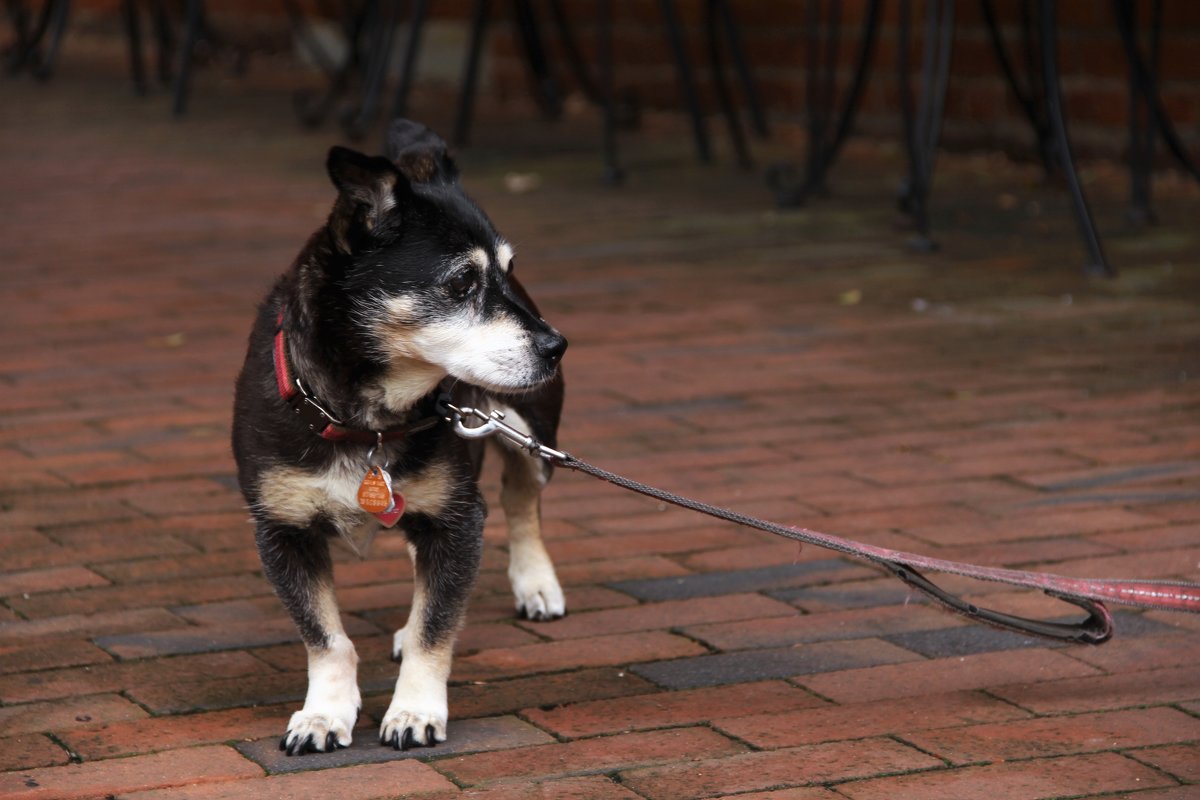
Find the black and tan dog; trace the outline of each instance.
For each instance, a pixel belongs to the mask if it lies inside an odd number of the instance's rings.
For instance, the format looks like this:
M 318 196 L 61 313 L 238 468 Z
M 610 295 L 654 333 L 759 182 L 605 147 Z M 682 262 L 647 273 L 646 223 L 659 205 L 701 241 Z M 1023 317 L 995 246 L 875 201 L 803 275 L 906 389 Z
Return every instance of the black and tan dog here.
M 380 741 L 402 749 L 446 740 L 447 688 L 453 645 L 480 562 L 485 507 L 476 484 L 482 453 L 456 436 L 438 409 L 439 393 L 451 388 L 456 404 L 505 410 L 509 420 L 553 447 L 564 392 L 559 364 L 566 340 L 545 322 L 513 274 L 513 249 L 459 186 L 457 169 L 440 138 L 421 125 L 398 120 L 389 131 L 389 159 L 334 147 L 326 165 L 339 194 L 327 223 L 315 233 L 261 305 L 236 393 L 233 440 L 240 485 L 253 514 L 263 571 L 298 626 L 308 652 L 308 688 L 304 707 L 293 715 L 280 747 L 292 755 L 347 746 L 362 703 L 356 679 L 357 654 L 341 623 L 334 594 L 329 539 L 395 523 L 403 530 L 414 567 L 414 592 L 408 624 L 395 634 L 393 656 L 402 659 L 393 699 L 382 720 Z M 563 594 L 540 536 L 540 492 L 549 477 L 549 466 L 504 447 L 502 500 L 510 535 L 510 577 L 519 614 L 538 620 L 565 614 Z

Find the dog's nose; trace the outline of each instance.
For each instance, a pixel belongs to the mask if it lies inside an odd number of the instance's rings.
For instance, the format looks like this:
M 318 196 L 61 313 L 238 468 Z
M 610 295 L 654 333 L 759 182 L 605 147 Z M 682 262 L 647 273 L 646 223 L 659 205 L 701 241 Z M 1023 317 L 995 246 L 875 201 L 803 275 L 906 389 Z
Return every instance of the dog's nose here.
M 550 364 L 557 364 L 562 358 L 568 346 L 567 340 L 555 330 L 536 334 L 534 340 L 535 347 L 540 357 Z

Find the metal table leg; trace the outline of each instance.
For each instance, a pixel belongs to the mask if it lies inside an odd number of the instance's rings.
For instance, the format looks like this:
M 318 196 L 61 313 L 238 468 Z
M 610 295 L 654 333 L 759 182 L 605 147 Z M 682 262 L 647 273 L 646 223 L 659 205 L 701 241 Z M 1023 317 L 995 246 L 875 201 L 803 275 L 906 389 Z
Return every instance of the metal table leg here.
M 604 181 L 611 185 L 623 183 L 624 173 L 620 166 L 617 153 L 616 134 L 615 83 L 612 32 L 612 0 L 597 0 L 596 10 L 597 16 L 597 60 L 599 76 L 599 88 L 603 102 L 603 145 Z
M 453 140 L 457 146 L 464 146 L 468 140 L 474 103 L 478 84 L 478 74 L 481 62 L 482 50 L 490 15 L 490 0 L 475 0 L 471 16 L 471 24 L 467 52 L 454 127 Z
M 1131 176 L 1135 184 L 1132 190 L 1144 196 L 1134 195 L 1134 214 L 1139 214 L 1139 205 L 1144 204 L 1144 210 L 1149 212 L 1150 175 L 1152 152 L 1156 132 L 1163 140 L 1171 154 L 1194 179 L 1200 181 L 1200 169 L 1186 151 L 1163 105 L 1158 89 L 1158 60 L 1162 19 L 1162 1 L 1155 0 L 1153 5 L 1148 58 L 1143 56 L 1137 42 L 1136 17 L 1132 0 L 1113 0 L 1120 35 L 1130 65 L 1131 99 L 1142 111 L 1139 161 L 1131 161 Z M 1133 155 L 1139 142 L 1135 141 L 1131 143 L 1131 156 Z M 1131 137 L 1135 133 L 1131 124 Z
M 413 0 L 410 13 L 408 36 L 405 47 L 398 84 L 392 111 L 392 119 L 406 116 L 408 99 L 415 76 L 416 61 L 419 50 L 423 28 L 430 4 L 430 0 Z
M 316 92 L 305 89 L 297 91 L 293 98 L 293 104 L 298 118 L 304 127 L 316 127 L 324 121 L 347 90 L 352 77 L 362 70 L 362 54 L 359 44 L 365 23 L 365 16 L 362 9 L 353 8 L 351 0 L 345 0 L 339 12 L 323 2 L 318 4 L 324 17 L 341 20 L 347 51 L 340 64 L 318 39 L 296 0 L 283 0 L 295 36 L 314 63 L 323 74 L 327 82 L 324 91 Z
M 751 169 L 752 163 L 742 126 L 724 77 L 719 37 L 718 16 L 718 6 L 724 6 L 723 0 L 707 0 L 705 7 L 705 20 L 709 58 L 715 92 L 724 116 L 739 166 L 745 169 Z
M 391 0 L 385 3 L 378 0 L 371 0 L 365 11 L 366 16 L 365 29 L 373 34 L 364 61 L 364 85 L 361 101 L 356 111 L 352 110 L 343 116 L 342 125 L 348 136 L 354 139 L 362 138 L 376 117 L 379 101 L 391 56 L 395 33 L 400 13 L 399 0 Z
M 1045 80 L 1047 108 L 1051 130 L 1056 144 L 1059 161 L 1070 192 L 1076 217 L 1089 256 L 1084 268 L 1086 273 L 1110 276 L 1115 275 L 1115 271 L 1107 261 L 1076 171 L 1071 151 L 1062 100 L 1058 69 L 1057 46 L 1057 6 L 1055 0 L 1041 0 L 1039 7 L 1039 35 L 1041 43 L 1042 67 Z
M 185 22 L 184 35 L 180 50 L 173 88 L 173 98 L 172 113 L 177 117 L 185 114 L 190 88 L 190 77 L 195 47 L 199 39 L 204 23 L 204 0 L 187 0 L 185 8 Z
M 1040 83 L 1042 75 L 1035 62 L 1030 64 L 1030 59 L 1035 52 L 1035 40 L 1032 27 L 1031 0 L 1025 0 L 1021 3 L 1022 43 L 1027 66 L 1028 85 L 1023 85 L 1005 46 L 997 21 L 992 0 L 981 0 L 981 7 L 992 48 L 1010 90 L 1034 131 L 1043 168 L 1047 177 L 1058 170 L 1050 126 L 1046 117 L 1044 100 L 1045 92 Z
M 819 0 L 809 0 L 807 29 L 809 62 L 806 79 L 808 140 L 805 173 L 802 179 L 791 165 L 775 165 L 768 173 L 768 183 L 775 194 L 777 205 L 784 208 L 802 206 L 812 194 L 826 192 L 826 178 L 851 132 L 866 84 L 878 34 L 881 0 L 870 0 L 866 8 L 851 84 L 840 104 L 840 113 L 834 115 L 835 73 L 822 67 L 835 62 L 828 57 L 822 59 L 820 54 L 833 46 L 825 40 L 834 35 L 827 27 L 825 37 L 821 36 L 821 16 L 831 17 L 840 16 L 839 0 L 829 0 L 831 5 L 826 14 L 822 15 Z M 822 98 L 827 98 L 827 106 L 822 104 Z
M 954 0 L 930 0 L 926 4 L 926 15 L 921 95 L 915 108 L 910 83 L 907 75 L 911 40 L 911 0 L 901 0 L 899 59 L 900 98 L 909 166 L 908 178 L 900 190 L 899 206 L 912 217 L 916 235 L 910 243 L 914 248 L 925 251 L 937 248 L 929 235 L 928 201 L 937 147 L 939 141 L 953 45 L 954 25 Z
M 691 63 L 683 38 L 675 5 L 674 0 L 659 0 L 660 7 L 670 46 L 673 53 L 681 89 L 690 118 L 698 157 L 703 163 L 711 163 L 712 157 L 706 126 L 700 107 L 695 85 Z
M 9 0 L 6 4 L 8 13 L 15 35 L 15 39 L 5 60 L 5 67 L 11 75 L 28 68 L 32 76 L 39 80 L 46 80 L 51 74 L 69 14 L 70 0 L 48 0 L 42 6 L 36 22 L 30 27 L 30 13 L 21 0 Z
M 732 5 L 726 0 L 717 0 L 713 5 L 715 12 L 719 15 L 726 36 L 732 62 L 739 78 L 753 129 L 758 136 L 764 138 L 769 135 L 768 126 L 741 40 L 739 27 L 733 13 Z

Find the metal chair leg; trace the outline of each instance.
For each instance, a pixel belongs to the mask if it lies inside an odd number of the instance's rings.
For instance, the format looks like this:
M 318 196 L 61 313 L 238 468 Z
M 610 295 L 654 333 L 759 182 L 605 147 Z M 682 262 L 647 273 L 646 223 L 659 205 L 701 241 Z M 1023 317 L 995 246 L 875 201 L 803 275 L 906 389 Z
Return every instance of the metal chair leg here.
M 392 109 L 392 118 L 406 117 L 408 99 L 415 76 L 417 56 L 419 51 L 423 28 L 431 0 L 414 0 L 411 7 L 408 35 L 405 47 L 398 85 Z
M 740 120 L 725 80 L 720 50 L 717 9 L 720 0 L 707 0 L 705 7 L 706 35 L 714 87 L 722 113 L 726 121 L 731 141 L 740 167 L 744 169 L 752 169 L 752 163 Z
M 360 42 L 366 25 L 365 9 L 352 7 L 351 3 L 347 0 L 340 10 L 322 5 L 320 9 L 327 18 L 341 18 L 347 51 L 340 64 L 318 39 L 296 0 L 282 0 L 288 15 L 294 35 L 326 79 L 326 87 L 320 92 L 306 89 L 298 90 L 293 97 L 293 105 L 300 123 L 306 127 L 315 127 L 324 122 L 348 88 L 352 76 L 361 71 L 362 63 Z
M 1070 147 L 1058 71 L 1057 40 L 1057 6 L 1055 0 L 1041 0 L 1039 7 L 1039 32 L 1041 44 L 1042 67 L 1045 83 L 1048 116 L 1065 178 L 1070 192 L 1076 217 L 1089 256 L 1084 268 L 1086 273 L 1111 277 L 1117 274 L 1107 261 L 1076 171 Z
M 552 19 L 573 77 L 584 94 L 589 100 L 597 105 L 602 105 L 601 92 L 592 77 L 577 45 L 574 34 L 560 0 L 548 0 Z
M 825 191 L 827 176 L 851 132 L 869 74 L 869 68 L 878 34 L 881 0 L 870 0 L 865 11 L 852 81 L 841 104 L 836 126 L 829 124 L 833 114 L 833 74 L 826 75 L 822 65 L 831 64 L 830 58 L 820 58 L 821 52 L 828 49 L 821 40 L 821 0 L 809 0 L 807 15 L 809 65 L 806 78 L 806 92 L 809 99 L 805 109 L 809 133 L 807 148 L 805 175 L 801 178 L 795 168 L 787 164 L 773 166 L 768 172 L 767 181 L 775 195 L 777 205 L 786 208 L 802 206 L 812 194 Z M 820 99 L 823 95 L 829 98 L 830 107 L 822 110 Z M 841 16 L 831 7 L 827 17 Z M 835 4 L 841 0 L 828 0 Z
M 44 80 L 50 76 L 65 29 L 70 7 L 70 0 L 50 0 L 43 9 L 43 14 L 37 33 L 37 40 L 46 39 L 46 44 L 40 53 L 36 53 L 31 72 L 35 79 Z
M 691 63 L 682 34 L 674 0 L 658 0 L 666 29 L 669 43 L 675 59 L 680 86 L 691 121 L 693 134 L 698 156 L 703 163 L 711 163 L 712 159 L 711 149 L 704 119 L 700 107 L 696 90 Z
M 909 165 L 908 178 L 900 193 L 900 207 L 912 217 L 916 235 L 910 243 L 914 248 L 925 251 L 937 248 L 929 235 L 928 200 L 941 125 L 953 46 L 954 20 L 954 0 L 930 0 L 926 5 L 925 46 L 922 61 L 922 85 L 921 96 L 914 110 L 911 87 L 907 76 L 911 39 L 911 0 L 901 0 L 899 60 L 900 97 Z
M 1125 26 L 1119 25 L 1119 30 L 1128 56 L 1133 77 L 1138 86 L 1138 90 L 1145 99 L 1153 119 L 1154 125 L 1172 155 L 1193 178 L 1200 181 L 1200 170 L 1185 149 L 1163 105 L 1157 87 L 1156 69 L 1152 69 L 1142 57 L 1130 30 Z M 1161 9 L 1156 6 L 1156 28 L 1161 26 Z
M 362 138 L 376 117 L 378 105 L 391 55 L 395 32 L 399 17 L 399 0 L 389 0 L 386 11 L 380 7 L 384 4 L 378 0 L 373 0 L 368 7 L 368 20 L 366 30 L 374 32 L 365 63 L 364 86 L 361 102 L 356 112 L 347 113 L 342 121 L 344 130 L 353 140 Z
M 723 25 L 732 61 L 741 83 L 753 130 L 761 138 L 766 138 L 769 134 L 768 126 L 741 40 L 740 31 L 730 3 L 726 0 L 718 0 L 714 5 Z
M 176 71 L 173 89 L 173 101 L 172 112 L 177 118 L 185 113 L 190 89 L 190 77 L 194 53 L 203 26 L 204 8 L 204 0 L 187 0 L 185 11 L 185 31 L 179 54 L 179 64 Z
M 1046 104 L 1037 102 L 1034 89 L 1022 85 L 1004 42 L 995 14 L 993 0 L 981 0 L 981 8 L 993 51 L 1011 92 L 1028 120 L 1036 136 L 1039 154 L 1046 174 L 1050 176 L 1056 169 L 1053 146 L 1053 140 L 1044 111 Z M 1041 74 L 1036 69 L 1028 73 L 1031 84 Z M 1023 15 L 1027 16 L 1027 2 L 1023 7 Z M 1028 40 L 1025 47 L 1029 48 Z
M 828 0 L 822 9 L 822 0 L 811 0 L 807 5 L 806 35 L 807 71 L 805 87 L 806 97 L 805 113 L 808 132 L 808 149 L 804 195 L 824 192 L 824 170 L 822 166 L 834 111 L 841 8 L 841 0 Z
M 516 20 L 516 28 L 525 57 L 525 62 L 533 89 L 535 99 L 544 116 L 550 119 L 558 119 L 562 112 L 562 97 L 556 81 L 553 75 L 546 52 L 537 15 L 530 0 L 513 0 L 513 9 Z
M 141 35 L 140 21 L 137 5 L 137 0 L 122 0 L 120 8 L 121 16 L 127 40 L 131 79 L 135 94 L 142 96 L 147 92 Z
M 599 76 L 599 87 L 603 101 L 603 145 L 604 181 L 611 185 L 620 184 L 624 179 L 624 174 L 619 164 L 617 152 L 616 127 L 615 90 L 612 31 L 612 0 L 597 0 L 596 8 L 597 20 L 597 60 Z
M 14 40 L 4 59 L 4 68 L 11 74 L 16 74 L 27 67 L 35 79 L 44 80 L 50 76 L 65 26 L 70 4 L 69 0 L 47 0 L 42 5 L 36 21 L 31 24 L 31 15 L 25 4 L 19 0 L 9 0 L 5 4 L 14 34 Z
M 1154 122 L 1149 95 L 1143 91 L 1132 63 L 1141 56 L 1136 52 L 1137 20 L 1134 5 L 1130 0 L 1113 0 L 1114 12 L 1129 59 L 1129 144 L 1130 204 L 1125 215 L 1129 221 L 1138 226 L 1149 224 L 1154 218 L 1151 201 L 1153 160 L 1155 147 Z M 1153 24 L 1150 33 L 1150 57 L 1147 69 L 1149 79 L 1156 83 L 1159 46 L 1159 27 Z M 1156 0 L 1153 8 L 1158 23 L 1162 2 Z M 1132 54 L 1128 52 L 1131 46 L 1136 50 Z
M 464 146 L 468 141 L 474 103 L 476 95 L 483 43 L 485 38 L 490 15 L 490 0 L 475 0 L 472 11 L 470 35 L 463 73 L 463 81 L 459 96 L 453 135 L 453 142 L 458 146 Z

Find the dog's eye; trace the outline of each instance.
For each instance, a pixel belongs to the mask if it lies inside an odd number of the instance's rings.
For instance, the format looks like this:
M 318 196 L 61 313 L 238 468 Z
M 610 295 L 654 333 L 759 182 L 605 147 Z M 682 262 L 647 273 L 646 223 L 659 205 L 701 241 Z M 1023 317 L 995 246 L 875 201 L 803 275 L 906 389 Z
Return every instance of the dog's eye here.
M 475 287 L 477 279 L 474 270 L 467 269 L 461 272 L 450 279 L 447 283 L 447 287 L 451 293 L 460 298 L 464 297 L 470 293 Z

